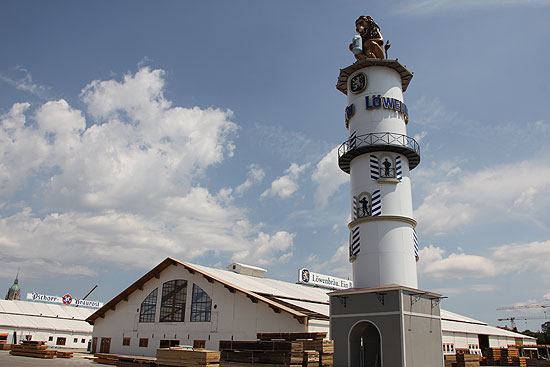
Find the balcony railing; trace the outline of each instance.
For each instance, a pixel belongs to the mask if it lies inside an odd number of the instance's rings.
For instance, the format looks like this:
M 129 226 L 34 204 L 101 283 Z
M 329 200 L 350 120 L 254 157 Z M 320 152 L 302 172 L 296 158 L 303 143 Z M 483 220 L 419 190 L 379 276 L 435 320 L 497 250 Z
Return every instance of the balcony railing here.
M 409 163 L 409 170 L 414 168 L 420 163 L 420 148 L 418 143 L 412 138 L 402 134 L 384 132 L 382 133 L 372 133 L 353 137 L 341 145 L 338 150 L 339 158 L 339 165 L 341 169 L 348 173 L 350 172 L 350 165 L 353 158 L 365 153 L 379 151 L 391 151 L 405 155 L 408 159 Z

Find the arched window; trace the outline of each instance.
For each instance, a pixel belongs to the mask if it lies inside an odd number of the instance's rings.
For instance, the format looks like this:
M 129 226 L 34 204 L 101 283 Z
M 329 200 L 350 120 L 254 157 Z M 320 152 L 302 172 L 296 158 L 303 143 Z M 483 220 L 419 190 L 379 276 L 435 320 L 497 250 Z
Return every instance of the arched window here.
M 395 163 L 392 156 L 388 155 L 383 155 L 380 159 L 379 165 L 380 169 L 380 178 L 395 178 L 396 176 L 396 168 Z
M 371 196 L 370 194 L 366 192 L 362 192 L 357 198 L 356 211 L 356 217 L 358 218 L 370 216 L 372 214 L 371 201 Z
M 191 310 L 191 322 L 209 322 L 211 317 L 211 299 L 206 292 L 205 292 L 197 285 L 193 283 L 193 290 Z
M 161 303 L 159 322 L 183 322 L 185 310 L 186 298 L 187 280 L 173 280 L 164 283 L 163 285 Z
M 157 300 L 158 288 L 156 288 L 147 296 L 141 304 L 140 309 L 140 315 L 139 322 L 147 323 L 151 323 L 155 321 L 155 317 Z

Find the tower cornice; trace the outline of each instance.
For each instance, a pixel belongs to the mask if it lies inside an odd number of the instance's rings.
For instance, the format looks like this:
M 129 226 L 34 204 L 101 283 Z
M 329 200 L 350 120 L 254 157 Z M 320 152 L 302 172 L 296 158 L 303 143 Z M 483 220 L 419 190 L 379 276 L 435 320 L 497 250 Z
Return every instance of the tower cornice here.
M 361 217 L 357 219 L 352 221 L 347 225 L 350 230 L 356 226 L 361 223 L 380 221 L 397 221 L 407 223 L 411 225 L 414 229 L 418 223 L 412 218 L 404 216 L 392 215 L 380 215 L 378 216 L 369 216 Z

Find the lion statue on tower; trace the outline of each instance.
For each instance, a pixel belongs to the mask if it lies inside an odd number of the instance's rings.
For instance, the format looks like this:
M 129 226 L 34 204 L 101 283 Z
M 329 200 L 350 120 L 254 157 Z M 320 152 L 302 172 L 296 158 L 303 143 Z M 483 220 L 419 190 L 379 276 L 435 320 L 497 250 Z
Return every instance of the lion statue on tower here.
M 349 49 L 353 52 L 356 59 L 361 60 L 367 58 L 374 58 L 383 59 L 387 58 L 387 52 L 391 44 L 388 40 L 384 48 L 384 40 L 379 27 L 373 19 L 369 16 L 360 16 L 355 23 L 358 35 L 354 37 L 353 43 L 349 45 Z

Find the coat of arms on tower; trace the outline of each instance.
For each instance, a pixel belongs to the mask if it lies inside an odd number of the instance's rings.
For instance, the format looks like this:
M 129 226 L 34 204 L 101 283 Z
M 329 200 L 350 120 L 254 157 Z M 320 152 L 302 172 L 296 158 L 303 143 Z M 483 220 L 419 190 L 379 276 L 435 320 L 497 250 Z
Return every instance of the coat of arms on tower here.
M 367 78 L 365 74 L 363 73 L 358 73 L 350 79 L 350 91 L 353 93 L 359 93 L 365 89 L 367 84 Z

